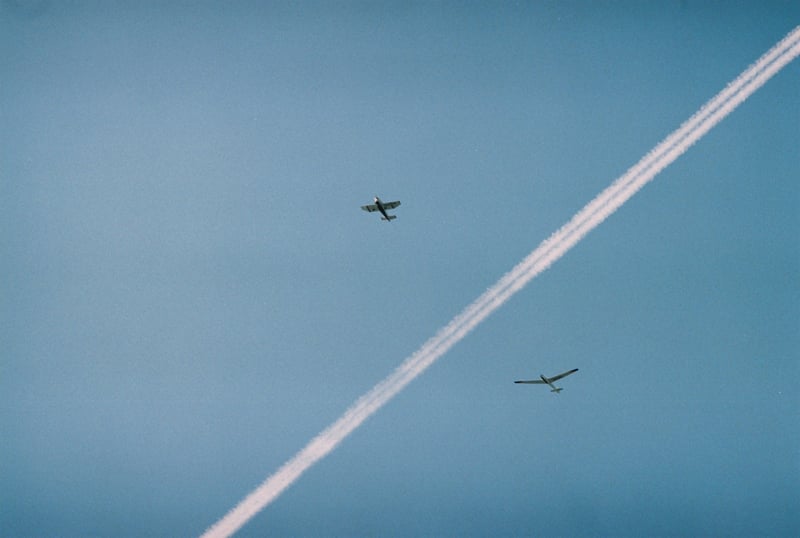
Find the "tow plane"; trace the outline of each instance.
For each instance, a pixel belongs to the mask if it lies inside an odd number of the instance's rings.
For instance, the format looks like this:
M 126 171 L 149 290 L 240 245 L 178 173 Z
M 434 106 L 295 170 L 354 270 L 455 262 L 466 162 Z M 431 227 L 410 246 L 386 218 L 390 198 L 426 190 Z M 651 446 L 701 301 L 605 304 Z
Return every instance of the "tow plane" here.
M 392 220 L 397 218 L 396 215 L 388 215 L 387 210 L 393 209 L 399 206 L 401 203 L 400 201 L 382 202 L 378 196 L 374 196 L 374 204 L 372 204 L 361 206 L 361 209 L 370 212 L 379 211 L 382 215 L 381 220 L 389 222 Z
M 578 368 L 556 375 L 552 377 L 547 377 L 543 375 L 540 375 L 540 379 L 534 380 L 518 380 L 514 383 L 521 384 L 548 384 L 551 388 L 551 392 L 558 393 L 564 389 L 555 386 L 554 382 L 563 378 L 578 371 Z

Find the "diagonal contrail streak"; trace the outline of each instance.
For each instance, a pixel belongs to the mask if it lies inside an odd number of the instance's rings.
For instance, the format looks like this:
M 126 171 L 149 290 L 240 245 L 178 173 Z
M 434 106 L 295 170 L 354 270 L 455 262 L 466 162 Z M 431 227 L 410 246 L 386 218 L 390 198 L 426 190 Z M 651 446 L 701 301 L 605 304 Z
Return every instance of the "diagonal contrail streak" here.
M 302 473 L 337 447 L 344 439 L 518 291 L 561 257 L 665 168 L 679 157 L 711 129 L 785 66 L 800 54 L 800 26 L 798 26 L 696 113 L 577 213 L 565 224 L 431 338 L 393 372 L 354 403 L 341 417 L 315 437 L 308 445 L 288 461 L 221 519 L 204 533 L 203 538 L 227 537 L 234 533 L 296 481 Z

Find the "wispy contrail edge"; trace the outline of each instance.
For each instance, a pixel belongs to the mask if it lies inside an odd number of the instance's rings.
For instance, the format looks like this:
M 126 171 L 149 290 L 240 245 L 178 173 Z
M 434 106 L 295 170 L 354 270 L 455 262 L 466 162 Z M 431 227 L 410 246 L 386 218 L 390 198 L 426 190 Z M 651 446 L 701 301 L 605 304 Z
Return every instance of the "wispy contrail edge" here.
M 797 27 L 704 106 L 686 122 L 595 198 L 516 266 L 450 322 L 387 377 L 355 402 L 340 418 L 318 435 L 305 447 L 203 534 L 205 538 L 227 537 L 234 533 L 296 481 L 302 473 L 333 450 L 346 437 L 513 295 L 563 255 L 704 135 L 800 53 L 800 27 Z

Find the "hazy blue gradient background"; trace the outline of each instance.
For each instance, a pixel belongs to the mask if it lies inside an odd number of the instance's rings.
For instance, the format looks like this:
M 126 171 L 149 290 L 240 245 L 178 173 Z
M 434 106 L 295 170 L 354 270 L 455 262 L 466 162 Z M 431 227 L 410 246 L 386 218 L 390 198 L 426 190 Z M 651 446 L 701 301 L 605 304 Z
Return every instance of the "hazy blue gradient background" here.
M 0 20 L 0 534 L 4 536 L 189 536 L 201 533 L 572 215 L 800 22 L 800 2 L 683 2 L 430 3 L 426 2 L 1 2 Z M 644 536 L 649 535 L 794 536 L 800 534 L 800 240 L 800 64 L 795 61 L 571 252 L 500 310 L 244 528 L 241 536 Z M 578 367 L 559 395 L 511 381 Z M 391 225 L 358 209 L 375 195 L 404 202 Z

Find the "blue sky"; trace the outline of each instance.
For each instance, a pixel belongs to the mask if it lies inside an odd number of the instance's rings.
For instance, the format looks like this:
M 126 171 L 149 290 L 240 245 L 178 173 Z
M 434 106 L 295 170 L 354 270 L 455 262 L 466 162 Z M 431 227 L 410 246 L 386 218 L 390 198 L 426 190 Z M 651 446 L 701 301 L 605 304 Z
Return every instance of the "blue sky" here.
M 798 2 L 540 2 L 509 5 L 432 3 L 234 3 L 16 2 L 0 2 L 0 275 L 0 474 L 0 534 L 11 536 L 179 536 L 200 534 L 571 216 L 800 22 Z M 753 535 L 794 536 L 800 532 L 800 437 L 798 383 L 800 371 L 800 212 L 800 64 L 793 62 L 567 255 L 505 305 L 244 528 L 241 536 Z M 559 395 L 511 381 L 576 368 Z M 404 202 L 391 225 L 358 209 L 375 195 Z

